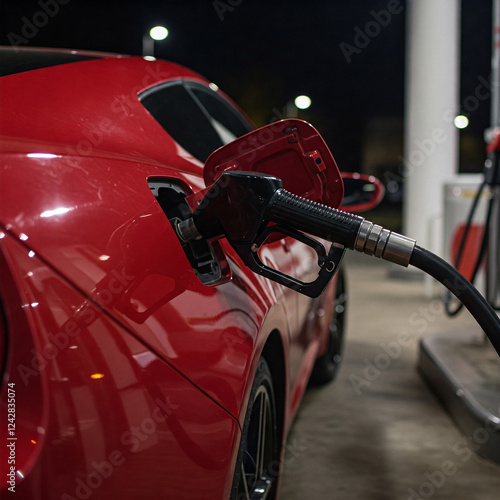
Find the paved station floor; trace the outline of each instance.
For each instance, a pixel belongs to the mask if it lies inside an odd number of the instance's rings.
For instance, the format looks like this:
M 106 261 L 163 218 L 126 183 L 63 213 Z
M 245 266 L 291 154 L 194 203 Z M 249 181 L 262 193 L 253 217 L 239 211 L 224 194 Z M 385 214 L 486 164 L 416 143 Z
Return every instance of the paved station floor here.
M 404 500 L 408 499 L 493 500 L 500 496 L 500 466 L 492 464 L 471 451 L 480 435 L 463 435 L 459 430 L 416 370 L 419 338 L 450 329 L 479 329 L 467 310 L 454 318 L 448 318 L 439 299 L 425 298 L 423 282 L 412 279 L 410 272 L 402 269 L 397 278 L 389 278 L 387 262 L 350 252 L 346 264 L 349 290 L 348 323 L 343 365 L 335 381 L 326 387 L 309 389 L 305 395 L 288 439 L 281 482 L 280 500 L 324 500 L 329 499 L 352 500 Z M 437 297 L 440 289 L 436 284 Z

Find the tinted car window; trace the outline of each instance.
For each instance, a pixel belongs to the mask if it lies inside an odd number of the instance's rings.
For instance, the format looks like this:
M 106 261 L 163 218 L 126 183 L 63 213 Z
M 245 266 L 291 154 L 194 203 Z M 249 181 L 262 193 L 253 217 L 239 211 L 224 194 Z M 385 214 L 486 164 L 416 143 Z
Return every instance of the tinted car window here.
M 140 98 L 142 103 L 152 115 L 173 139 L 196 158 L 203 162 L 214 150 L 223 145 L 222 141 L 212 126 L 208 117 L 184 87 L 181 83 L 162 86 L 153 92 L 145 92 Z
M 17 73 L 58 65 L 82 61 L 99 58 L 93 56 L 61 52 L 54 52 L 42 50 L 36 50 L 8 48 L 0 48 L 0 76 L 5 76 Z
M 173 139 L 197 159 L 204 162 L 213 151 L 234 139 L 250 131 L 251 127 L 226 101 L 197 84 L 190 84 L 187 89 L 181 81 L 162 85 L 146 91 L 139 96 L 142 103 L 151 114 Z
M 220 125 L 234 136 L 233 139 L 250 132 L 252 128 L 227 102 L 223 100 L 212 91 L 200 86 L 191 85 L 187 88 L 195 95 L 195 97 L 206 110 L 215 123 L 216 129 Z

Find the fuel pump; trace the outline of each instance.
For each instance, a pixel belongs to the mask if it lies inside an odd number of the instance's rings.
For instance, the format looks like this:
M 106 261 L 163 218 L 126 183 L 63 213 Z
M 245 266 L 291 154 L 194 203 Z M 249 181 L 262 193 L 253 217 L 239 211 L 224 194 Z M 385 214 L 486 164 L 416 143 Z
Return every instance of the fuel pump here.
M 498 403 L 498 371 L 500 363 L 486 338 L 491 341 L 491 333 L 478 331 L 456 324 L 449 329 L 424 336 L 419 340 L 418 370 L 465 435 L 473 435 L 477 428 L 488 427 L 488 438 L 474 447 L 477 453 L 493 462 L 500 463 L 500 419 Z M 473 284 L 479 271 L 483 269 L 486 277 L 485 298 L 477 300 L 489 304 L 489 310 L 500 310 L 500 113 L 500 0 L 493 0 L 492 58 L 491 85 L 491 127 L 485 134 L 488 155 L 484 165 L 483 178 L 472 204 L 462 234 L 454 264 L 458 270 L 463 263 L 469 278 Z M 465 263 L 466 253 L 465 249 L 472 241 L 471 229 L 481 199 L 485 199 L 486 209 L 483 225 L 484 229 L 476 255 Z M 452 299 L 452 293 L 445 289 L 444 298 L 445 311 L 450 316 L 454 316 L 463 308 L 463 304 Z M 464 287 L 472 287 L 465 282 Z
M 486 261 L 486 299 L 493 309 L 500 310 L 500 129 L 496 129 L 488 147 L 488 156 L 485 162 L 483 173 L 484 177 L 478 189 L 470 208 L 464 231 L 461 238 L 454 264 L 458 270 L 464 255 L 464 251 L 475 214 L 482 196 L 487 192 L 488 198 L 484 230 L 478 254 L 474 264 L 470 282 L 474 283 L 481 267 Z M 453 308 L 449 292 L 444 295 L 445 312 L 450 316 L 455 316 L 462 308 L 462 303 Z
M 496 310 L 500 310 L 500 130 L 497 129 L 497 132 L 489 147 L 489 161 L 485 170 L 485 182 L 489 187 L 491 196 L 486 223 L 488 253 L 486 280 L 486 297 L 490 305 Z
M 482 195 L 487 191 L 489 196 L 484 227 L 484 231 L 478 255 L 473 267 L 472 275 L 470 280 L 473 284 L 482 265 L 486 262 L 486 298 L 489 304 L 496 310 L 500 310 L 500 29 L 500 0 L 492 0 L 493 23 L 492 36 L 491 80 L 491 102 L 490 106 L 491 126 L 485 133 L 488 153 L 483 172 L 484 176 L 471 206 L 454 264 L 458 268 L 462 260 L 465 247 L 474 216 Z M 449 293 L 445 293 L 444 300 L 446 313 L 450 316 L 456 315 L 462 308 L 462 303 L 453 309 Z

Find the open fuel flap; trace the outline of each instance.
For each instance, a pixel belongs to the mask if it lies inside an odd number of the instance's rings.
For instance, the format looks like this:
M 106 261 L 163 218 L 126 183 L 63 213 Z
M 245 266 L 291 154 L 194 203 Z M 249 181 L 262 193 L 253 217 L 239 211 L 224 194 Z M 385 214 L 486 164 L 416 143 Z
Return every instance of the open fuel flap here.
M 296 119 L 285 119 L 260 128 L 245 135 L 218 149 L 209 156 L 204 167 L 204 180 L 207 188 L 193 196 L 191 200 L 193 210 L 197 207 L 197 203 L 224 172 L 244 172 L 261 173 L 281 179 L 285 190 L 304 198 L 335 208 L 339 207 L 343 198 L 343 185 L 342 178 L 336 163 L 327 145 L 317 130 L 307 122 Z

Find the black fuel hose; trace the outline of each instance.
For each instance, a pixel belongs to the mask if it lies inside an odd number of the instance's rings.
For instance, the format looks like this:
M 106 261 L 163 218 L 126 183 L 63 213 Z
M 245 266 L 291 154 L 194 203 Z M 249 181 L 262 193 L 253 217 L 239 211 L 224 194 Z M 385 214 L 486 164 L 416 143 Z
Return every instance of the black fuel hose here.
M 454 294 L 471 313 L 483 330 L 500 356 L 500 319 L 488 303 L 472 284 L 451 265 L 436 255 L 415 244 L 415 241 L 371 223 L 361 217 L 309 201 L 281 189 L 276 192 L 271 201 L 268 215 L 271 220 L 284 224 L 346 246 L 351 249 L 405 266 L 412 265 L 432 276 Z
M 451 265 L 436 255 L 416 245 L 413 250 L 409 263 L 433 277 L 441 283 L 459 299 L 474 317 L 489 339 L 495 349 L 500 357 L 500 321 L 499 317 L 475 287 Z

